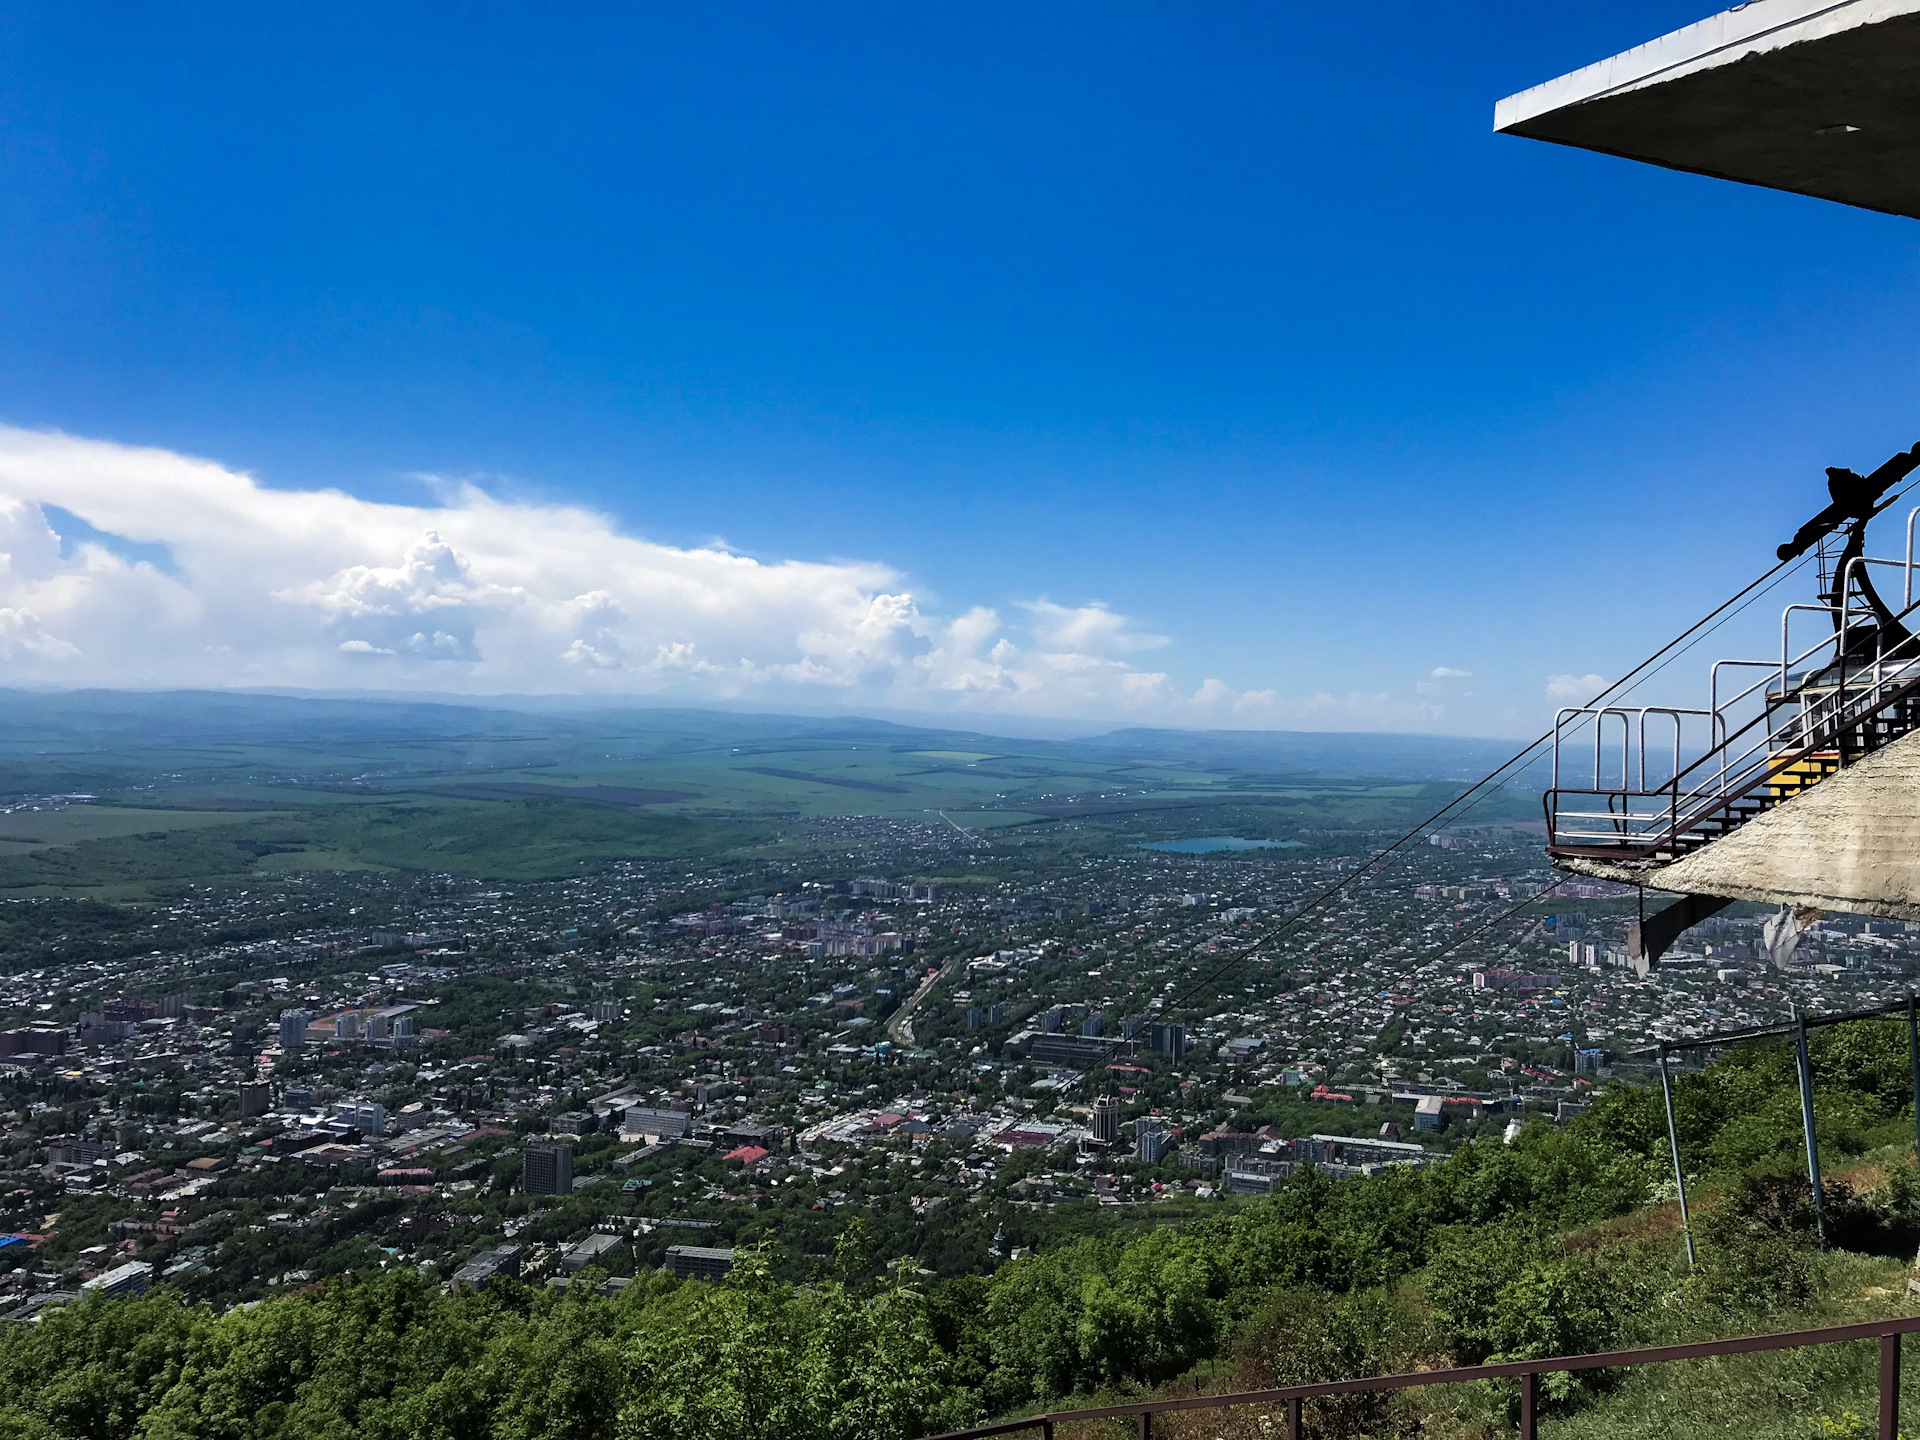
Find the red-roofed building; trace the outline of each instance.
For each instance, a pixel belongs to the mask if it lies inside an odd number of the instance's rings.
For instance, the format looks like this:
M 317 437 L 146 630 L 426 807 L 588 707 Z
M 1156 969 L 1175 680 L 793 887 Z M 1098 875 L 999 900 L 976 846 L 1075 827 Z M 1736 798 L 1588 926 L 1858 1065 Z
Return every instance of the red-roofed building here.
M 728 1161 L 738 1161 L 745 1167 L 749 1167 L 766 1158 L 770 1152 L 758 1146 L 744 1145 L 726 1154 L 723 1158 Z
M 1046 1148 L 1060 1143 L 1066 1132 L 1066 1127 L 1048 1122 L 1029 1121 L 1016 1123 L 993 1137 L 993 1143 L 1011 1148 Z

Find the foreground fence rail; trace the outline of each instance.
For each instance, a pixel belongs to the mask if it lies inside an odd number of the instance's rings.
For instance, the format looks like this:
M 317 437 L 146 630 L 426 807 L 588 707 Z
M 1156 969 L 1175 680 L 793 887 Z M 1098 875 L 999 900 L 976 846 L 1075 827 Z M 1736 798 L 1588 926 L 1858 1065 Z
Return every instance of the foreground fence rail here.
M 1498 1379 L 1520 1380 L 1519 1433 L 1524 1440 L 1537 1440 L 1539 1377 L 1544 1374 L 1627 1367 L 1874 1339 L 1880 1341 L 1878 1440 L 1896 1440 L 1898 1433 L 1901 1335 L 1920 1331 L 1920 1316 L 1890 1318 L 1835 1327 L 1639 1349 L 1409 1373 L 1241 1392 L 1050 1412 L 932 1436 L 926 1440 L 968 1440 L 1040 1430 L 1045 1440 L 1055 1440 L 1055 1426 L 1071 1422 L 1137 1418 L 1139 1440 L 1151 1440 L 1154 1414 L 1245 1406 L 1286 1406 L 1288 1440 L 1302 1440 L 1304 1402 L 1312 1398 Z

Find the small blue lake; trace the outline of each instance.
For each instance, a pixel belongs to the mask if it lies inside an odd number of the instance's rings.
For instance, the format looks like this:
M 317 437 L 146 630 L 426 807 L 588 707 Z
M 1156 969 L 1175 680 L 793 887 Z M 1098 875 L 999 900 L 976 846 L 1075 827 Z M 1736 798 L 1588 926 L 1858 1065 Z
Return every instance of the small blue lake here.
M 1158 851 L 1188 854 L 1256 850 L 1278 848 L 1303 848 L 1303 842 L 1289 841 L 1254 840 L 1235 837 L 1209 837 L 1169 841 L 1144 843 L 1139 847 Z

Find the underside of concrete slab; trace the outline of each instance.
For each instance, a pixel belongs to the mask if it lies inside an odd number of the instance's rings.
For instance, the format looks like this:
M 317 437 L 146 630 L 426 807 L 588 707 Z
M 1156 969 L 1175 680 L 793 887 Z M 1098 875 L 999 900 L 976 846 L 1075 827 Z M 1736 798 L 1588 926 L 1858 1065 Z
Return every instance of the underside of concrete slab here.
M 1920 921 L 1920 731 L 1914 731 L 1766 812 L 1680 861 L 1663 865 L 1586 860 L 1560 861 L 1562 869 L 1681 894 L 1718 896 Z
M 1502 101 L 1496 106 L 1495 130 L 1920 219 L 1920 0 L 1757 0 Z

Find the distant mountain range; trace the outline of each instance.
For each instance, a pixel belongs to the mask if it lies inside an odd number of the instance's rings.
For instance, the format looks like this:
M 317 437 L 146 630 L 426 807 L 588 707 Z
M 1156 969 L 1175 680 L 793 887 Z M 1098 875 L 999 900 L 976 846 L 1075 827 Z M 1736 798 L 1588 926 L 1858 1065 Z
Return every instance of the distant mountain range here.
M 1059 759 L 1154 761 L 1257 776 L 1357 776 L 1415 781 L 1463 781 L 1482 776 L 1520 748 L 1512 741 L 1381 733 L 1218 731 L 1130 728 L 1077 738 L 1010 738 L 976 730 L 854 716 L 822 717 L 513 697 L 503 701 L 216 691 L 0 690 L 0 786 L 11 791 L 119 783 L 162 762 L 162 752 L 176 752 L 180 766 L 231 769 L 239 749 L 258 749 L 260 764 L 283 773 L 311 766 L 333 771 L 358 754 L 391 767 L 465 771 L 636 763 L 722 748 L 857 744 L 1028 754 Z

